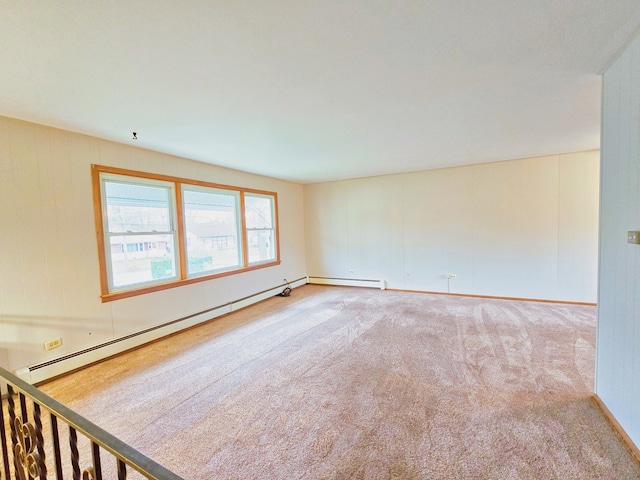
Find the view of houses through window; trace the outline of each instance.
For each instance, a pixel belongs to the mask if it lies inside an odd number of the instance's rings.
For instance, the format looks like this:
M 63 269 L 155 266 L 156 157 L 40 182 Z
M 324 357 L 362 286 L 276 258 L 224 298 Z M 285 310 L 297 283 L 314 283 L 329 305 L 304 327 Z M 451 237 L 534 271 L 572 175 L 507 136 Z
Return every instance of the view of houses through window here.
M 156 278 L 176 278 L 176 261 L 175 257 L 176 235 L 172 201 L 173 185 L 129 183 L 113 178 L 104 178 L 102 182 L 104 199 L 106 207 L 106 222 L 105 235 L 110 247 L 107 253 L 111 284 L 113 289 L 150 281 Z
M 212 189 L 203 189 L 196 187 L 184 187 L 183 192 L 183 201 L 185 217 L 185 225 L 187 260 L 187 270 L 189 275 L 199 274 L 224 269 L 240 267 L 242 260 L 241 240 L 239 216 L 240 192 L 228 192 Z
M 249 262 L 259 262 L 271 259 L 275 257 L 274 241 L 273 203 L 271 197 L 263 195 L 247 194 L 245 197 L 245 215 L 247 227 L 248 247 Z
M 101 262 L 103 281 L 103 297 L 122 291 L 143 290 L 155 285 L 180 284 L 195 278 L 214 276 L 228 272 L 277 263 L 278 255 L 276 232 L 276 197 L 274 193 L 249 191 L 233 187 L 209 186 L 200 182 L 156 176 L 145 177 L 137 172 L 135 176 L 120 174 L 116 169 L 94 166 L 94 187 L 99 188 L 101 218 L 95 218 L 104 236 L 98 240 L 103 247 Z

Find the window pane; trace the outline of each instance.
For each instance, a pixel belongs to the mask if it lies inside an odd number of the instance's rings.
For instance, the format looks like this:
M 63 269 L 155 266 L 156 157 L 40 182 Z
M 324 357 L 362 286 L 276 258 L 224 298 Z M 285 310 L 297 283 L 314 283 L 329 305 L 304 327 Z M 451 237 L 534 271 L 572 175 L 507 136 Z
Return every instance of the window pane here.
M 273 228 L 273 207 L 273 197 L 269 196 L 245 194 L 245 205 L 246 225 L 248 229 L 262 229 L 264 228 L 269 229 Z
M 131 285 L 157 281 L 176 277 L 176 271 L 173 251 L 174 247 L 174 235 L 168 234 L 162 235 L 119 235 L 110 237 L 110 256 L 113 288 L 120 288 Z
M 270 195 L 252 194 L 245 194 L 245 214 L 247 231 L 248 251 L 248 262 L 251 263 L 263 262 L 275 259 L 275 235 L 273 217 L 274 219 L 274 197 Z
M 248 233 L 248 245 L 249 263 L 261 262 L 275 259 L 275 253 L 273 237 L 273 230 L 250 230 Z
M 235 192 L 227 192 L 211 189 L 193 189 L 183 186 L 183 197 L 187 251 L 187 272 L 189 276 L 220 270 L 233 268 L 241 266 L 241 244 L 239 240 L 239 217 L 238 213 L 239 205 L 239 194 Z
M 168 187 L 144 185 L 118 182 L 105 180 L 104 187 L 107 209 L 107 231 L 111 233 L 140 232 L 167 232 L 171 231 L 169 200 L 170 189 Z

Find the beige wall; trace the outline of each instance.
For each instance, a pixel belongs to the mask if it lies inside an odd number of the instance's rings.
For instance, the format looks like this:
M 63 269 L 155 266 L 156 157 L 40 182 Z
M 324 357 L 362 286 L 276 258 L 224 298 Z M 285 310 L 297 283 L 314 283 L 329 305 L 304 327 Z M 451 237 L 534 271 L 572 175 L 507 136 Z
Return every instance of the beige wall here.
M 450 291 L 460 293 L 589 302 L 596 302 L 599 151 L 584 152 L 428 171 L 325 183 L 305 185 L 305 222 L 308 274 L 314 276 L 386 280 L 388 288 L 447 292 L 446 273 L 456 274 L 458 278 L 450 281 Z
M 281 284 L 282 279 L 313 275 L 346 278 L 385 279 L 390 288 L 436 291 L 447 291 L 446 272 L 459 276 L 450 282 L 451 292 L 595 302 L 597 233 L 598 151 L 302 186 L 283 181 L 244 173 L 42 126 L 0 117 L 0 365 L 12 370 L 49 360 L 228 302 Z M 92 200 L 90 167 L 93 163 L 278 192 L 279 201 L 282 265 L 107 303 L 101 303 Z M 45 353 L 42 342 L 62 336 L 63 347 Z
M 213 307 L 282 284 L 283 278 L 298 278 L 306 275 L 303 223 L 303 191 L 300 185 L 222 168 L 64 131 L 0 117 L 0 365 L 12 370 L 54 358 Z M 101 303 L 90 167 L 92 163 L 278 192 L 282 265 L 107 303 Z M 43 342 L 62 336 L 63 347 L 48 352 L 44 351 Z
M 602 149 L 602 182 L 600 240 L 600 285 L 598 318 L 596 392 L 635 443 L 640 447 L 640 245 L 627 244 L 627 232 L 640 229 L 640 38 L 639 36 L 604 74 Z

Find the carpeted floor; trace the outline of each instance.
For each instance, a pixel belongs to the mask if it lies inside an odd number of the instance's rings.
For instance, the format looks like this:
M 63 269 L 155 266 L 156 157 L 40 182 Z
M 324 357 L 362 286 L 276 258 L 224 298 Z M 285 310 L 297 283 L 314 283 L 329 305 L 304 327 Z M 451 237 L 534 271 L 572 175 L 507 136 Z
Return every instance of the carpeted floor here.
M 310 285 L 294 290 L 291 298 L 274 298 L 42 386 L 43 390 L 186 479 L 515 479 L 640 479 L 640 468 L 591 398 L 594 380 L 595 307 L 561 305 Z

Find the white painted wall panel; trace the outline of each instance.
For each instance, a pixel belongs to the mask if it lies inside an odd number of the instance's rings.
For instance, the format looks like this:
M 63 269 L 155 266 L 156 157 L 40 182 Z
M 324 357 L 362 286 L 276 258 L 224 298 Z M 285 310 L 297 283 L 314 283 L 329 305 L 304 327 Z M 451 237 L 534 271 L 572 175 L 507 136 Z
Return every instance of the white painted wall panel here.
M 473 166 L 473 237 L 474 267 L 473 272 L 473 293 L 519 297 L 557 299 L 557 247 L 558 157 L 543 157 L 539 158 Z
M 433 171 L 404 175 L 404 228 L 403 261 L 405 273 L 405 284 L 397 288 L 413 290 L 446 291 L 450 285 L 450 292 L 459 292 L 471 287 L 472 279 L 461 273 L 471 270 L 473 241 L 469 234 L 469 227 L 473 221 L 473 213 L 469 207 L 472 203 L 472 180 L 471 169 L 443 169 Z M 460 275 L 457 279 L 447 283 L 445 273 Z
M 296 278 L 306 276 L 302 186 L 274 179 L 230 170 L 159 153 L 11 119 L 0 117 L 0 316 L 1 366 L 12 370 L 52 359 L 280 285 L 293 272 Z M 278 192 L 280 218 L 281 265 L 153 293 L 106 303 L 101 303 L 98 259 L 92 198 L 91 163 L 156 173 L 188 177 L 212 182 Z M 48 352 L 44 351 L 43 342 L 62 336 L 63 346 Z
M 385 279 L 389 288 L 488 295 L 589 302 L 596 302 L 596 294 L 598 198 L 598 152 L 584 152 L 463 167 L 309 185 L 305 186 L 305 214 L 308 274 L 314 276 Z M 446 273 L 457 274 L 457 279 L 447 282 Z
M 626 243 L 626 231 L 640 229 L 640 38 L 637 38 L 605 73 L 603 87 L 603 113 L 601 191 L 599 302 L 597 349 L 596 392 L 636 444 L 640 446 L 640 246 Z
M 394 248 L 379 248 L 386 245 L 392 246 L 402 242 L 402 226 L 403 222 L 402 209 L 402 196 L 403 188 L 401 176 L 392 175 L 367 179 L 360 179 L 349 182 L 348 199 L 345 205 L 347 212 L 347 243 L 346 248 L 349 270 L 346 275 L 350 278 L 379 279 L 385 278 L 391 282 L 402 277 L 402 251 Z
M 348 195 L 347 182 L 333 182 L 328 184 L 323 184 L 324 188 L 320 189 L 311 189 L 305 188 L 305 217 L 314 218 L 313 222 L 305 221 L 305 233 L 307 249 L 306 253 L 308 273 L 316 274 L 329 277 L 343 278 L 349 275 L 350 264 L 347 253 L 348 241 Z
M 8 303 L 11 298 L 9 279 L 9 271 L 15 259 L 0 255 L 0 365 L 7 365 L 8 361 L 10 346 L 7 340 L 6 333 L 6 326 L 11 321 L 5 313 L 8 307 Z M 8 119 L 0 116 L 0 180 L 11 178 L 12 174 L 11 163 L 7 160 L 10 158 L 9 125 Z M 13 185 L 2 181 L 2 188 L 0 188 L 0 210 L 9 210 L 7 216 L 12 215 L 14 211 L 13 205 L 15 200 L 13 195 L 14 189 Z M 14 244 L 13 238 L 10 234 L 9 229 L 0 228 L 0 248 L 8 247 Z M 15 217 L 10 218 L 15 221 Z
M 597 265 L 593 262 L 585 262 L 583 258 L 598 258 L 598 242 L 595 236 L 584 237 L 583 232 L 585 228 L 592 232 L 598 230 L 598 216 L 592 214 L 599 210 L 599 152 L 587 152 L 583 154 L 563 155 L 559 164 L 558 248 L 558 284 L 560 295 L 569 298 L 574 298 L 582 292 L 587 292 L 590 298 L 597 298 Z

